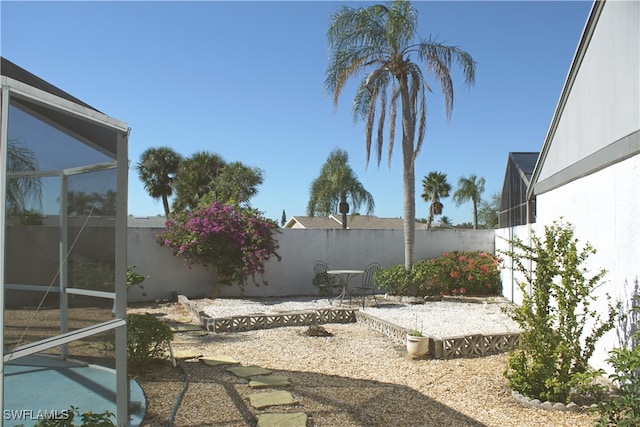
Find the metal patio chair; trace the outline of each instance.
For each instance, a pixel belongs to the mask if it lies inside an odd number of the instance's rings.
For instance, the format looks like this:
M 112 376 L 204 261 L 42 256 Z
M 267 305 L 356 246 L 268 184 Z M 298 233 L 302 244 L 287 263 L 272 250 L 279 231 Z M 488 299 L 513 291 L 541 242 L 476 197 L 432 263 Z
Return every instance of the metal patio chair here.
M 367 292 L 370 292 L 374 299 L 376 306 L 378 306 L 377 300 L 375 296 L 375 284 L 373 278 L 375 272 L 381 269 L 381 265 L 378 263 L 370 263 L 364 270 L 362 277 L 362 284 L 353 288 L 356 291 L 358 291 L 359 295 L 362 299 L 362 306 L 364 310 L 366 297 Z
M 328 267 L 327 263 L 321 260 L 314 261 L 314 285 L 318 285 L 320 296 L 327 296 L 332 299 L 333 295 L 333 288 L 343 288 L 339 283 L 336 283 L 336 278 L 328 274 L 327 275 Z

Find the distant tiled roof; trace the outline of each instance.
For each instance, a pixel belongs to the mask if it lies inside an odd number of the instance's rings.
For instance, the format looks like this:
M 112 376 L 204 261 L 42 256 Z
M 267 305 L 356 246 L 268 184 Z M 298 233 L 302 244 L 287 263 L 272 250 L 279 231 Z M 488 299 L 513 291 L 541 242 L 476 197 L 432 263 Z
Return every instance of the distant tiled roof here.
M 149 227 L 154 228 L 165 228 L 166 219 L 162 216 L 144 217 L 140 217 L 128 216 L 127 220 L 128 224 L 128 227 L 143 228 Z
M 403 229 L 403 218 L 381 218 L 376 216 L 366 215 L 349 215 L 347 221 L 347 225 L 349 229 Z M 338 229 L 342 228 L 341 215 L 331 215 L 326 217 L 294 216 L 290 218 L 284 226 L 284 228 L 326 229 Z M 423 228 L 425 224 L 416 223 L 416 228 Z

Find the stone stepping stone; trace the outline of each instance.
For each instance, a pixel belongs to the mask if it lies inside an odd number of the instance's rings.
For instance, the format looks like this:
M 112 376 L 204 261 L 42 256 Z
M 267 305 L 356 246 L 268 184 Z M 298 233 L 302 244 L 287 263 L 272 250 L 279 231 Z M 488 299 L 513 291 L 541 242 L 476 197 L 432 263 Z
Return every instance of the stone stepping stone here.
M 177 351 L 173 351 L 173 358 L 179 360 L 195 359 L 198 358 L 202 357 L 202 353 L 190 350 L 181 350 Z
M 305 427 L 307 424 L 307 414 L 300 412 L 292 413 L 280 414 L 276 413 L 258 414 L 257 417 L 258 420 L 257 427 Z
M 269 375 L 272 371 L 263 368 L 259 366 L 251 365 L 253 366 L 240 367 L 236 367 L 226 368 L 226 370 L 231 372 L 239 377 L 248 377 L 262 375 Z
M 272 406 L 285 405 L 289 405 L 299 403 L 293 397 L 291 393 L 287 391 L 274 391 L 272 392 L 268 392 L 254 393 L 249 395 L 248 397 L 252 406 L 257 409 L 260 409 Z
M 238 365 L 241 363 L 232 357 L 227 355 L 219 355 L 217 356 L 209 356 L 201 357 L 199 360 L 205 364 L 210 366 L 229 365 L 229 364 L 234 365 Z
M 268 376 L 254 376 L 250 377 L 249 386 L 254 389 L 284 386 L 288 386 L 290 384 L 287 376 L 270 375 Z
M 198 331 L 202 331 L 202 330 L 201 326 L 197 325 L 185 324 L 177 324 L 170 327 L 173 332 L 187 332 Z
M 189 336 L 196 337 L 201 337 L 210 335 L 208 333 L 208 332 L 200 330 L 198 331 L 189 332 Z

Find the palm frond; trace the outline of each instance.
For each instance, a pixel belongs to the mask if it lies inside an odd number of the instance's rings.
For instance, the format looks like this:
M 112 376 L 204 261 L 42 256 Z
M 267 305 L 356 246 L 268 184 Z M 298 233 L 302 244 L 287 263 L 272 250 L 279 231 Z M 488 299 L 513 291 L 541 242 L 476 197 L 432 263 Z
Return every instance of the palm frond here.
M 377 165 L 379 166 L 381 161 L 382 155 L 382 150 L 384 141 L 383 134 L 385 122 L 386 114 L 386 90 L 381 91 L 379 98 L 380 102 L 379 112 L 380 110 L 380 116 L 378 120 L 377 137 L 376 146 L 377 150 Z
M 455 59 L 456 64 L 461 67 L 465 78 L 465 84 L 470 85 L 474 83 L 475 79 L 475 62 L 471 55 L 455 46 L 450 46 L 431 40 L 424 40 L 415 47 L 421 60 L 426 62 L 427 69 L 432 72 L 440 84 L 445 100 L 445 109 L 447 118 L 450 118 L 453 109 L 454 99 L 453 85 L 450 72 L 452 61 Z
M 418 134 L 416 139 L 416 143 L 414 151 L 414 159 L 416 158 L 421 149 L 426 133 L 426 128 L 427 124 L 426 117 L 426 97 L 423 90 L 420 101 L 419 113 L 418 130 Z
M 36 154 L 29 148 L 16 139 L 8 140 L 7 149 L 7 156 L 6 165 L 8 178 L 6 185 L 6 210 L 9 215 L 17 214 L 28 209 L 30 204 L 34 204 L 37 208 L 41 208 L 42 202 L 42 181 L 40 177 L 27 176 L 29 175 L 11 177 L 11 173 L 30 172 L 34 172 L 39 170 L 39 164 Z
M 375 119 L 375 101 L 374 103 L 376 93 L 372 91 L 371 96 L 372 100 L 369 102 L 367 114 L 367 119 L 365 127 L 365 134 L 366 156 L 366 160 L 365 167 L 368 167 L 370 156 L 372 141 L 373 126 Z
M 388 150 L 388 167 L 390 170 L 391 164 L 392 154 L 394 146 L 396 125 L 397 115 L 397 106 L 400 93 L 397 86 L 393 80 L 390 107 L 389 131 Z

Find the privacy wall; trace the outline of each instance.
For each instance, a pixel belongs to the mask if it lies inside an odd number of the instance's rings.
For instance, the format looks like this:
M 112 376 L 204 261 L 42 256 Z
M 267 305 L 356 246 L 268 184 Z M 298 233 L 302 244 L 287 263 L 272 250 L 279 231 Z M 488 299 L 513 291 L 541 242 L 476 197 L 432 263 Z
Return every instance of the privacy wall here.
M 279 262 L 274 259 L 267 264 L 265 277 L 269 286 L 248 284 L 242 294 L 239 286 L 221 287 L 218 295 L 222 297 L 251 297 L 317 295 L 319 290 L 312 284 L 313 274 L 313 263 L 317 260 L 325 260 L 331 269 L 362 269 L 371 262 L 378 262 L 384 267 L 404 263 L 404 242 L 402 230 L 316 230 L 282 229 L 277 237 L 280 245 L 279 253 L 283 259 Z M 176 292 L 190 296 L 198 296 L 210 292 L 216 283 L 215 271 L 208 271 L 199 266 L 185 267 L 181 259 L 174 257 L 170 249 L 159 245 L 155 236 L 163 230 L 158 228 L 130 227 L 128 242 L 128 265 L 136 265 L 138 272 L 149 277 L 143 282 L 144 289 L 130 289 L 128 301 L 145 301 L 171 297 Z M 494 230 L 416 230 L 415 260 L 439 257 L 443 252 L 483 250 L 494 253 Z

